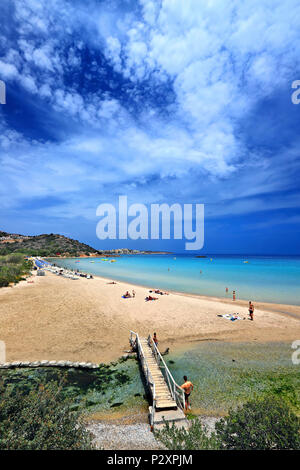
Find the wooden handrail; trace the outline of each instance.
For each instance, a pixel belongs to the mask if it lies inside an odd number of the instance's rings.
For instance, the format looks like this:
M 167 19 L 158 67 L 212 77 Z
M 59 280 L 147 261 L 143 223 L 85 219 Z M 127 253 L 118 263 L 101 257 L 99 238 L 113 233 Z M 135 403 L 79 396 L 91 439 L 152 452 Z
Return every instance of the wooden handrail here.
M 149 366 L 145 357 L 141 342 L 140 341 L 138 333 L 135 332 L 130 330 L 130 343 L 132 347 L 134 343 L 133 339 L 133 334 L 136 337 L 135 342 L 137 346 L 139 356 L 143 367 L 146 365 L 146 376 L 147 386 L 149 383 L 152 387 L 152 396 L 153 400 L 151 416 L 151 425 L 153 426 L 154 422 L 154 418 L 156 402 L 156 396 L 155 383 L 152 376 L 150 371 Z
M 154 341 L 151 341 L 151 338 L 149 334 L 148 339 L 148 344 L 151 348 L 153 352 L 155 358 L 158 365 L 161 369 L 164 368 L 166 372 L 166 375 L 168 387 L 171 394 L 173 398 L 180 407 L 180 408 L 184 409 L 185 405 L 185 398 L 183 389 L 176 383 L 173 377 Z M 163 367 L 161 367 L 160 362 L 161 361 L 163 365 Z M 171 386 L 170 379 L 171 381 L 173 386 Z M 181 395 L 181 399 L 180 401 L 180 397 Z

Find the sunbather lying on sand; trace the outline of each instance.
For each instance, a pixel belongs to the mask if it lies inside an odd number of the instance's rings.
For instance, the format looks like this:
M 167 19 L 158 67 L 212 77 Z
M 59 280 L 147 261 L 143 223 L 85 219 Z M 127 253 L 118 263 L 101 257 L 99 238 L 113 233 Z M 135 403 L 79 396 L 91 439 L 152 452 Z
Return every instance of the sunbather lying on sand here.
M 144 299 L 147 301 L 154 300 L 158 300 L 158 298 L 154 297 L 153 297 L 149 295 L 150 296 L 148 296 Z
M 169 295 L 169 294 L 168 292 L 164 292 L 158 289 L 156 289 L 155 291 L 154 289 L 154 293 L 162 295 Z M 153 292 L 152 290 L 148 291 L 152 293 Z
M 112 281 L 113 282 L 109 282 L 106 284 L 118 284 L 116 282 Z

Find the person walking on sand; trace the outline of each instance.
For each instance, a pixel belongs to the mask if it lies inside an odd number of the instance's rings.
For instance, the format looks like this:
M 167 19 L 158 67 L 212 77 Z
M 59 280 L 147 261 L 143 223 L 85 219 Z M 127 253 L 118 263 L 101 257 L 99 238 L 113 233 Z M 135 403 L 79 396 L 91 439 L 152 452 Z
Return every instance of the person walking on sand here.
M 136 291 L 132 290 L 132 297 L 135 298 L 135 292 Z
M 249 312 L 250 320 L 253 321 L 254 319 L 253 315 L 254 313 L 254 306 L 250 300 L 249 303 Z
M 194 386 L 191 381 L 188 381 L 187 376 L 184 376 L 183 378 L 184 380 L 184 384 L 180 387 L 184 390 L 185 398 L 185 410 L 191 409 L 190 403 L 189 402 L 189 398 L 191 393 L 194 388 Z

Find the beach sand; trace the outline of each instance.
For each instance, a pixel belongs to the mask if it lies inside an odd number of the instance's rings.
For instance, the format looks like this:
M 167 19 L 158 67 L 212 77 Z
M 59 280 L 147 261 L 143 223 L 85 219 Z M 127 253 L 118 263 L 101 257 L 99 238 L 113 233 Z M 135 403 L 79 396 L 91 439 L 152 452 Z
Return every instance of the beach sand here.
M 0 289 L 0 339 L 6 343 L 6 360 L 68 360 L 75 361 L 108 362 L 116 359 L 129 349 L 129 330 L 137 331 L 142 337 L 157 331 L 160 350 L 187 348 L 199 341 L 210 340 L 229 341 L 255 341 L 259 342 L 282 341 L 291 342 L 300 338 L 300 306 L 260 303 L 251 298 L 255 305 L 254 322 L 248 320 L 247 302 L 175 293 L 163 296 L 152 294 L 159 298 L 155 301 L 145 302 L 145 297 L 150 293 L 147 288 L 118 281 L 116 285 L 108 284 L 109 280 L 101 278 L 71 280 L 47 272 L 45 277 L 32 276 L 33 284 L 23 281 L 16 286 Z M 244 320 L 231 322 L 217 315 L 237 312 Z M 127 289 L 131 292 L 134 288 L 137 297 L 130 299 L 121 298 Z

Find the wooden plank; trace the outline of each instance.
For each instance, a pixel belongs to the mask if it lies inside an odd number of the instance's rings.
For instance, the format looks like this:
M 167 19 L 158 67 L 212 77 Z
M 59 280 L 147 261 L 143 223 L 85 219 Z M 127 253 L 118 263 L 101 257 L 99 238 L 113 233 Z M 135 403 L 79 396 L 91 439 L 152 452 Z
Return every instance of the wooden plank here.
M 173 399 L 161 370 L 154 357 L 146 339 L 141 339 L 140 342 L 142 346 L 145 360 L 146 362 L 144 369 L 145 376 L 147 373 L 147 367 L 154 383 L 156 395 L 156 409 L 176 409 L 177 407 L 176 401 Z M 151 390 L 153 389 L 153 386 L 150 386 Z

